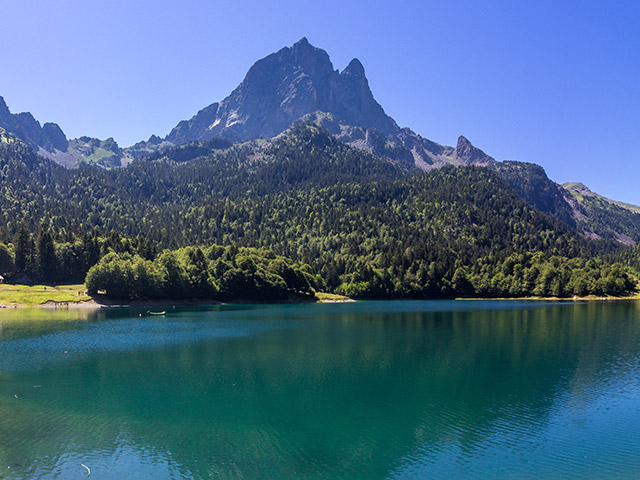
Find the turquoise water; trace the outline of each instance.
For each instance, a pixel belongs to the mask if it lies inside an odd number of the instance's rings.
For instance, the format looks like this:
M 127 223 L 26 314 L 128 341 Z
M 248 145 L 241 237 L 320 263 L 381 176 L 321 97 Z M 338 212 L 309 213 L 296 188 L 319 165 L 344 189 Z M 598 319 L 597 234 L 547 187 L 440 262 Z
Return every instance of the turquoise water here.
M 169 309 L 165 317 L 149 317 L 144 309 L 103 310 L 93 313 L 78 311 L 0 310 L 0 478 L 86 478 L 89 466 L 92 479 L 289 479 L 371 479 L 534 478 L 565 479 L 640 478 L 640 303 L 628 301 L 571 303 L 484 301 L 433 301 L 425 302 L 367 302 L 347 304 L 197 307 Z

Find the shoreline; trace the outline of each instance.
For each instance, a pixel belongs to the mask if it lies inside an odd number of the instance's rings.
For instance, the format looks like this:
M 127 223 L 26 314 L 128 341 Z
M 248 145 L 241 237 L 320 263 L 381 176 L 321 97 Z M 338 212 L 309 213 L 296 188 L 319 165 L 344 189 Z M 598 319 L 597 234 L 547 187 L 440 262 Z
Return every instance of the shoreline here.
M 345 297 L 346 298 L 330 298 L 302 299 L 277 302 L 269 302 L 240 299 L 228 302 L 223 302 L 216 300 L 135 300 L 127 302 L 109 299 L 73 301 L 63 301 L 57 302 L 51 300 L 38 305 L 26 305 L 15 302 L 7 304 L 0 304 L 0 310 L 7 309 L 39 308 L 44 309 L 79 309 L 96 310 L 108 308 L 149 308 L 160 307 L 220 305 L 238 305 L 312 303 L 352 303 L 361 301 Z M 451 298 L 447 300 L 488 301 L 494 300 L 501 301 L 554 301 L 571 302 L 640 300 L 640 295 L 635 296 L 615 297 L 573 297 L 569 298 L 555 297 L 501 297 L 497 298 L 489 297 L 462 297 Z M 384 299 L 388 300 L 407 300 L 405 299 Z M 425 300 L 444 300 L 442 299 L 421 299 Z M 363 299 L 367 301 L 376 299 Z M 420 299 L 409 299 L 419 301 Z
M 502 300 L 500 301 L 509 300 L 513 301 L 516 300 L 526 300 L 549 301 L 563 301 L 567 302 L 590 301 L 610 301 L 633 300 L 640 300 L 640 295 L 635 295 L 633 296 L 612 297 L 596 296 L 592 296 L 580 297 L 576 296 L 570 297 L 536 297 L 532 296 L 528 297 L 456 297 L 455 300 L 471 300 L 475 301 L 488 300 Z
M 334 294 L 330 294 L 322 292 L 290 293 L 286 296 L 275 301 L 269 299 L 253 300 L 241 297 L 223 301 L 214 298 L 198 299 L 174 299 L 170 298 L 152 299 L 120 299 L 109 297 L 101 293 L 89 296 L 85 284 L 40 285 L 0 284 L 0 309 L 34 308 L 51 309 L 71 309 L 96 310 L 106 308 L 163 308 L 181 306 L 240 304 L 302 303 L 352 301 L 349 298 Z
M 194 306 L 237 305 L 268 304 L 288 304 L 319 303 L 346 303 L 355 302 L 357 301 L 349 298 L 339 299 L 334 298 L 330 299 L 307 299 L 301 298 L 293 300 L 292 299 L 275 302 L 258 301 L 243 299 L 238 299 L 227 302 L 223 302 L 216 300 L 134 300 L 123 302 L 123 301 L 108 299 L 96 299 L 77 301 L 54 301 L 50 300 L 41 304 L 35 305 L 26 305 L 15 302 L 7 304 L 0 304 L 0 310 L 5 309 L 42 308 L 43 309 L 80 309 L 93 310 L 117 308 L 153 308 L 183 306 Z

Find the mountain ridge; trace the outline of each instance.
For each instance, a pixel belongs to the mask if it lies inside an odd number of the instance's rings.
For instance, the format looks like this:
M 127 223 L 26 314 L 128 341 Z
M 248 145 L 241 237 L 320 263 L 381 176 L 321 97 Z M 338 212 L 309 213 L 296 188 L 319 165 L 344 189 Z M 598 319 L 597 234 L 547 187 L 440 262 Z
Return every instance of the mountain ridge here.
M 455 147 L 444 146 L 420 136 L 408 128 L 400 128 L 394 119 L 387 115 L 372 93 L 362 64 L 356 57 L 341 71 L 335 70 L 327 52 L 310 44 L 307 38 L 303 38 L 290 47 L 285 47 L 255 62 L 239 85 L 224 99 L 202 109 L 188 120 L 180 121 L 163 140 L 177 145 L 218 136 L 228 138 L 235 142 L 276 136 L 300 118 L 314 121 L 346 143 L 390 160 L 406 164 L 413 163 L 420 169 L 425 171 L 447 165 L 488 165 L 496 161 L 466 141 Z
M 30 112 L 12 113 L 6 103 L 3 97 L 0 95 L 0 126 L 11 132 L 37 151 L 53 152 L 57 150 L 65 151 L 68 146 L 68 141 L 62 129 L 55 123 L 48 122 L 42 125 L 34 117 Z
M 42 128 L 31 114 L 10 114 L 3 99 L 0 105 L 0 126 L 14 133 L 42 155 L 66 167 L 93 165 L 105 168 L 125 166 L 135 159 L 177 145 L 219 137 L 227 138 L 237 143 L 255 139 L 276 137 L 301 118 L 314 121 L 347 144 L 370 152 L 385 159 L 407 166 L 412 164 L 424 171 L 447 165 L 488 165 L 496 161 L 466 141 L 454 147 L 444 146 L 420 136 L 408 128 L 400 128 L 373 96 L 362 63 L 354 57 L 342 71 L 334 69 L 327 51 L 309 44 L 308 38 L 304 37 L 290 47 L 285 47 L 255 62 L 249 69 L 242 82 L 224 99 L 199 110 L 190 120 L 182 120 L 163 138 L 153 135 L 146 141 L 142 141 L 123 149 L 112 139 L 101 140 L 88 137 L 68 140 L 59 125 L 46 123 Z
M 12 114 L 0 96 L 0 125 L 22 140 L 39 154 L 68 168 L 89 165 L 108 169 L 127 165 L 137 159 L 157 159 L 163 157 L 162 152 L 175 146 L 187 145 L 171 155 L 183 161 L 209 154 L 217 148 L 227 148 L 226 142 L 254 142 L 266 137 L 270 145 L 300 121 L 317 125 L 341 142 L 405 169 L 427 171 L 449 165 L 454 166 L 476 165 L 496 169 L 529 205 L 558 218 L 590 238 L 614 239 L 624 245 L 640 241 L 640 208 L 605 199 L 585 188 L 560 186 L 548 178 L 542 167 L 518 162 L 499 162 L 474 145 L 465 136 L 460 136 L 455 147 L 442 145 L 423 137 L 406 127 L 402 128 L 388 115 L 373 96 L 362 63 L 354 57 L 342 71 L 335 69 L 326 51 L 313 45 L 304 37 L 290 47 L 285 47 L 255 62 L 248 71 L 242 82 L 224 99 L 202 109 L 190 119 L 181 121 L 164 139 L 156 135 L 123 149 L 111 138 L 104 140 L 86 137 L 68 140 L 60 127 L 53 123 L 41 124 L 29 113 Z M 254 159 L 261 158 L 263 147 L 252 144 Z

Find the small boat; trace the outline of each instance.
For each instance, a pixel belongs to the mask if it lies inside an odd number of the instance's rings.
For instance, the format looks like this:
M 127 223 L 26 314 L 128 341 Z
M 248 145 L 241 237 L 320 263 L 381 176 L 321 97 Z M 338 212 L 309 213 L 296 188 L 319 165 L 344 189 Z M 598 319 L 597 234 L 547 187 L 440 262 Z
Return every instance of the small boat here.
M 151 315 L 165 315 L 166 313 L 166 311 L 157 312 L 149 311 L 147 312 Z

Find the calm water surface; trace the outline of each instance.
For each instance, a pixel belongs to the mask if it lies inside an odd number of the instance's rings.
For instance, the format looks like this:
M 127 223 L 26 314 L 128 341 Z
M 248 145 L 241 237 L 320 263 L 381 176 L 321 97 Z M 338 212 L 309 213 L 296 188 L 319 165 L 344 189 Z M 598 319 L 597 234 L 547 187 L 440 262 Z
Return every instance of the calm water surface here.
M 91 470 L 91 479 L 384 479 L 533 478 L 566 479 L 640 478 L 640 303 L 628 301 L 572 303 L 464 301 L 434 301 L 426 302 L 365 302 L 352 304 L 175 308 L 164 317 L 150 317 L 143 310 L 129 309 L 94 312 L 29 310 L 0 310 L 0 478 L 86 478 L 85 463 Z

